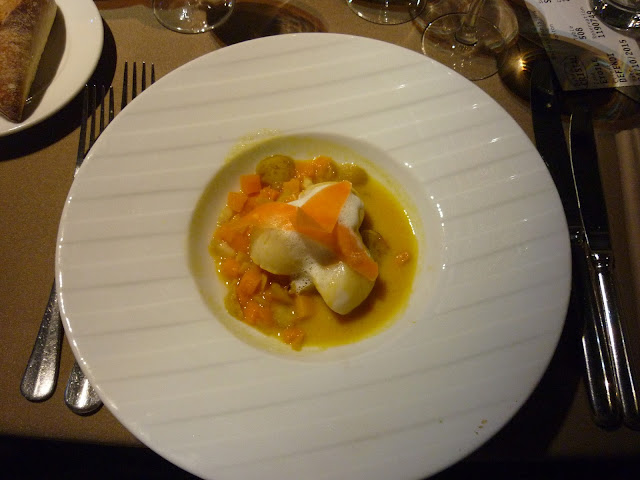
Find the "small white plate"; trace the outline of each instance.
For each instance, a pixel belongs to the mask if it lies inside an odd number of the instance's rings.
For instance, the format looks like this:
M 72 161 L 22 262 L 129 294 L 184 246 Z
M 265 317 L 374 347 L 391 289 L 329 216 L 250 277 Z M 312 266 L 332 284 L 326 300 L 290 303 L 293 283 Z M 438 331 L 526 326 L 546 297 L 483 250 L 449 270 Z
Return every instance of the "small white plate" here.
M 567 228 L 559 197 L 542 160 L 522 129 L 497 103 L 471 82 L 420 54 L 385 42 L 343 35 L 310 33 L 269 37 L 233 45 L 204 56 L 167 75 L 135 99 L 100 136 L 72 186 L 60 226 L 56 263 L 60 303 L 65 329 L 77 359 L 107 407 L 137 437 L 163 457 L 205 479 L 417 479 L 433 474 L 466 456 L 496 433 L 525 402 L 547 367 L 563 327 L 570 287 L 570 254 Z M 264 137 L 273 150 L 303 155 L 327 153 L 329 139 L 362 155 L 402 186 L 403 202 L 415 206 L 420 255 L 410 303 L 389 330 L 356 344 L 305 355 L 266 351 L 228 327 L 219 284 L 205 249 L 217 205 L 226 191 L 224 161 L 234 149 L 246 152 Z M 307 152 L 279 140 L 293 136 L 313 136 Z M 222 188 L 208 188 L 222 174 Z M 244 156 L 242 168 L 256 160 Z
M 94 71 L 101 54 L 104 36 L 102 19 L 93 1 L 89 0 L 56 0 L 58 11 L 31 90 L 31 95 L 25 108 L 25 119 L 20 123 L 11 122 L 0 115 L 0 137 L 15 133 L 41 122 L 61 109 L 77 94 Z

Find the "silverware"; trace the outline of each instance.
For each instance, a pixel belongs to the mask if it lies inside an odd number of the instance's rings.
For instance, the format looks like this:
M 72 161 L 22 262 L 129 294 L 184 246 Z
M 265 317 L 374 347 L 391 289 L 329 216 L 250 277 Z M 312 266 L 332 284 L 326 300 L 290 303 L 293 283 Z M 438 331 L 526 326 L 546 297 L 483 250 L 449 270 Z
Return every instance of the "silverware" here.
M 561 198 L 568 224 L 572 253 L 573 274 L 572 279 L 572 299 L 568 314 L 583 319 L 582 347 L 585 359 L 587 388 L 594 422 L 603 427 L 612 427 L 620 424 L 619 394 L 610 356 L 594 290 L 590 286 L 589 263 L 585 254 L 587 247 L 583 225 L 574 185 L 570 158 L 562 122 L 560 102 L 558 95 L 559 89 L 549 61 L 538 61 L 532 66 L 531 81 L 531 105 L 536 146 L 546 164 L 555 183 Z
M 114 98 L 113 87 L 109 88 L 108 114 L 105 108 L 105 91 L 104 86 L 101 87 L 100 102 L 99 130 L 96 134 L 97 89 L 95 85 L 91 87 L 86 86 L 83 95 L 83 104 L 79 143 L 75 173 L 77 173 L 85 158 L 87 150 L 91 148 L 98 137 L 114 117 Z M 101 400 L 80 368 L 79 364 L 75 360 L 64 394 L 65 404 L 75 413 L 79 415 L 88 415 L 97 411 L 102 405 Z M 89 130 L 89 140 L 88 149 L 86 147 L 87 130 Z M 88 129 L 89 119 L 90 117 L 90 126 Z M 88 112 L 92 112 L 89 118 Z
M 36 402 L 47 400 L 54 393 L 58 377 L 63 330 L 58 303 L 55 280 L 52 285 L 48 302 L 35 342 L 22 379 L 20 389 L 22 394 L 26 399 Z M 109 90 L 109 98 L 108 115 L 104 104 L 105 94 L 104 87 L 102 88 L 98 131 L 96 127 L 97 92 L 95 86 L 91 88 L 86 86 L 83 94 L 82 117 L 79 142 L 74 175 L 78 172 L 87 152 L 100 134 L 114 117 L 114 96 L 112 86 Z M 88 415 L 98 410 L 102 404 L 98 396 L 84 375 L 79 365 L 75 362 L 65 390 L 65 402 L 70 409 L 79 415 Z M 128 64 L 125 61 L 121 110 L 127 105 L 129 79 Z M 134 61 L 132 71 L 131 99 L 135 98 L 138 92 L 137 65 Z M 142 62 L 142 69 L 140 91 L 145 90 L 147 85 L 146 63 Z M 155 68 L 152 63 L 150 83 L 155 83 Z M 87 148 L 87 132 L 89 139 Z
M 47 400 L 54 393 L 58 374 L 60 355 L 60 351 L 63 335 L 63 328 L 60 318 L 55 281 L 54 280 L 50 293 L 49 299 L 37 336 L 34 346 L 21 381 L 20 390 L 22 394 L 27 400 L 35 402 Z
M 54 279 L 51 289 L 49 298 L 34 347 L 21 382 L 21 394 L 30 401 L 43 401 L 51 397 L 55 390 L 58 375 L 63 331 L 58 303 L 56 283 Z M 74 178 L 84 159 L 86 152 L 86 142 L 87 122 L 89 110 L 89 86 L 84 86 L 79 144 L 74 172 Z M 94 85 L 92 100 L 92 134 L 90 142 L 95 141 L 95 118 L 96 98 Z
M 570 142 L 572 169 L 585 237 L 585 260 L 589 266 L 589 273 L 594 296 L 597 300 L 597 312 L 604 327 L 604 336 L 610 352 L 618 388 L 623 421 L 629 428 L 640 429 L 640 417 L 637 393 L 637 382 L 630 361 L 617 296 L 613 272 L 614 266 L 614 257 L 610 238 L 607 211 L 601 182 L 591 114 L 585 106 L 578 106 L 572 112 L 570 126 Z
M 66 405 L 75 413 L 82 415 L 88 415 L 95 412 L 102 406 L 102 402 L 77 362 L 75 362 L 68 380 L 64 396 Z M 89 150 L 93 145 L 95 141 L 114 117 L 114 99 L 113 88 L 109 88 L 109 105 L 107 121 L 105 121 L 104 89 L 101 96 L 99 132 L 95 133 L 96 121 L 96 103 L 95 88 L 91 97 L 90 111 L 92 112 L 89 133 Z M 124 67 L 122 96 L 120 110 L 124 109 L 128 102 L 128 89 L 129 79 L 128 64 L 126 61 Z M 136 98 L 138 91 L 138 75 L 136 61 L 132 67 L 131 90 L 131 99 Z M 143 61 L 142 67 L 140 91 L 145 91 L 147 84 L 146 65 Z M 84 148 L 83 142 L 86 138 L 86 131 L 87 117 L 83 115 L 83 125 L 85 125 L 85 132 L 81 131 L 79 150 Z M 151 83 L 155 83 L 155 66 L 151 63 Z M 78 169 L 83 160 L 79 160 Z M 85 156 L 83 152 L 82 159 Z

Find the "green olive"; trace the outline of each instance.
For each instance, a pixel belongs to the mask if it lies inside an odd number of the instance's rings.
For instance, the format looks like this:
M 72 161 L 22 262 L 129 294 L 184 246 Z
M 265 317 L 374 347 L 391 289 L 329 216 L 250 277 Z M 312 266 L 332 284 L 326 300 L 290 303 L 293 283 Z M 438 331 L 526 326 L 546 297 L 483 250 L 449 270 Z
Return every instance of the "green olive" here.
M 295 163 L 292 158 L 284 155 L 272 155 L 261 160 L 256 167 L 256 172 L 261 178 L 262 183 L 278 189 L 283 185 L 281 184 L 291 179 L 295 174 Z
M 338 166 L 338 178 L 342 180 L 346 180 L 350 182 L 355 186 L 360 185 L 364 185 L 368 180 L 368 175 L 366 171 L 361 167 L 357 165 L 350 163 L 343 163 Z

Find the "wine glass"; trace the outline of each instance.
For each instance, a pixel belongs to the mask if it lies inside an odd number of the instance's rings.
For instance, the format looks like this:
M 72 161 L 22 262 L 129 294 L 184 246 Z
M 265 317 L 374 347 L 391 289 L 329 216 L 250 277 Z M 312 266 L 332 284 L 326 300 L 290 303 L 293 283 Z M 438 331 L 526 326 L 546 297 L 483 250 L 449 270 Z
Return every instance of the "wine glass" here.
M 200 33 L 214 29 L 226 21 L 233 11 L 235 0 L 153 0 L 153 10 L 156 17 L 162 25 L 172 30 L 182 33 Z
M 408 22 L 414 19 L 424 10 L 427 0 L 345 0 L 349 7 L 359 16 L 364 19 L 377 24 L 394 25 Z
M 505 38 L 499 29 L 490 21 L 481 15 L 486 0 L 472 0 L 467 12 L 458 11 L 444 14 L 431 21 L 424 30 L 422 42 L 422 50 L 428 56 L 446 65 L 471 80 L 479 80 L 487 78 L 496 73 L 506 57 L 506 43 Z M 500 8 L 510 8 L 503 1 Z

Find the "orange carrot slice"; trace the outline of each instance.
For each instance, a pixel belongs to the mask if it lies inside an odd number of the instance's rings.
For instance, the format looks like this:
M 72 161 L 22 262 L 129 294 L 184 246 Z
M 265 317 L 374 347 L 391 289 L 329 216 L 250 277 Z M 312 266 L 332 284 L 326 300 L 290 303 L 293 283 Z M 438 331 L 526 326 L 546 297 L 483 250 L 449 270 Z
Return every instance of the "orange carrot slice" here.
M 357 272 L 369 280 L 374 281 L 378 275 L 378 265 L 367 253 L 363 246 L 352 230 L 338 223 L 336 230 L 336 234 L 338 247 L 340 256 L 343 261 Z
M 294 220 L 294 228 L 297 232 L 310 238 L 324 245 L 330 249 L 336 251 L 335 238 L 332 231 L 327 231 L 311 217 L 301 209 L 299 207 L 296 212 L 296 216 Z
M 270 202 L 259 205 L 250 212 L 246 217 L 248 222 L 255 225 L 286 230 L 293 230 L 297 207 L 287 203 L 277 202 Z
M 300 209 L 317 223 L 320 229 L 326 232 L 331 232 L 336 224 L 343 206 L 351 192 L 351 183 L 347 181 L 341 181 L 328 186 L 316 193 L 303 204 Z

